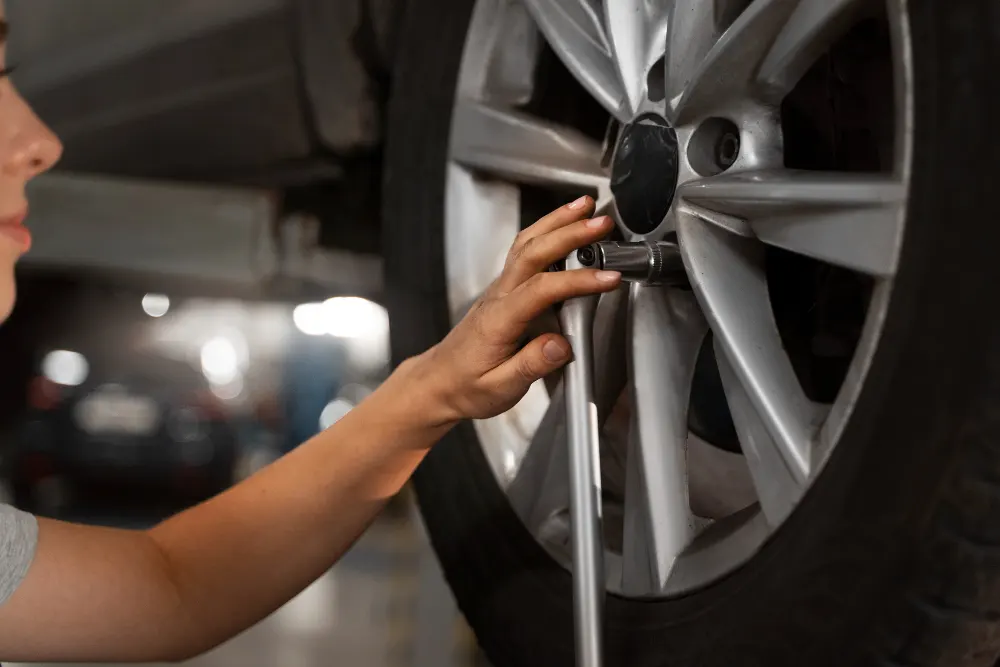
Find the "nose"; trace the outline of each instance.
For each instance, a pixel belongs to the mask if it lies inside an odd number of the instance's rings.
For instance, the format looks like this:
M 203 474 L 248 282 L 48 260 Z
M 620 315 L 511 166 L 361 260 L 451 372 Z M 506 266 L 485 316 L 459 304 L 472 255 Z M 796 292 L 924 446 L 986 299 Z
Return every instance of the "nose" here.
M 17 103 L 18 108 L 12 118 L 13 124 L 10 140 L 10 149 L 4 161 L 3 168 L 9 175 L 29 180 L 51 169 L 61 158 L 63 148 L 61 143 L 52 131 L 40 120 L 27 103 L 18 96 Z

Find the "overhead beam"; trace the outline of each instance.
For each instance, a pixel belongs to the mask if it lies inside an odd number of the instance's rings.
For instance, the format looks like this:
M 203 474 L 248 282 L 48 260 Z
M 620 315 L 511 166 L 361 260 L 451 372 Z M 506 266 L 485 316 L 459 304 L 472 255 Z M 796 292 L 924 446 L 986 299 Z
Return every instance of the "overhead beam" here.
M 203 286 L 207 293 L 222 287 L 265 293 L 272 287 L 276 298 L 293 299 L 299 294 L 307 295 L 352 293 L 377 297 L 382 291 L 382 261 L 376 256 L 320 248 L 315 221 L 305 215 L 280 219 L 279 200 L 274 191 L 215 186 L 211 187 L 56 173 L 34 180 L 27 189 L 32 206 L 28 224 L 34 238 L 33 250 L 23 259 L 23 268 L 97 272 L 132 284 L 140 275 L 145 285 L 158 279 Z

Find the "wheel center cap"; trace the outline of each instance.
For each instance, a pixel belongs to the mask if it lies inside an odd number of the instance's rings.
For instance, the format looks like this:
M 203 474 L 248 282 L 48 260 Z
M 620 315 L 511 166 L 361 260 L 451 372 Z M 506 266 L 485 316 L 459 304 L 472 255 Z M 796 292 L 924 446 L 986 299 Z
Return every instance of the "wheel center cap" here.
M 659 115 L 650 113 L 640 116 L 623 129 L 614 157 L 611 176 L 611 187 L 622 222 L 633 233 L 643 235 L 650 233 L 663 221 L 673 201 L 678 181 L 678 141 L 674 129 Z

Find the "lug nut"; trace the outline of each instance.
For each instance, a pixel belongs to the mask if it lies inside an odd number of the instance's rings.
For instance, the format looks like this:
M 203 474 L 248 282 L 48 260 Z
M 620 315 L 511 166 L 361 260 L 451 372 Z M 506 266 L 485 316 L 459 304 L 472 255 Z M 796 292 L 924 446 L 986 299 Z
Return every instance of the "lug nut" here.
M 591 245 L 583 248 L 578 251 L 577 257 L 581 264 L 586 267 L 591 267 L 595 265 L 597 261 L 597 253 Z

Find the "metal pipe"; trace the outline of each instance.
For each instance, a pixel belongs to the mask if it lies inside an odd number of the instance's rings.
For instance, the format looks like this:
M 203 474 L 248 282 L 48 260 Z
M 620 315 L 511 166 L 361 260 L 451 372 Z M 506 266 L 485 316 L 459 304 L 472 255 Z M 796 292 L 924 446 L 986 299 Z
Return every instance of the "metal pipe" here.
M 574 359 L 566 368 L 564 377 L 569 460 L 572 550 L 573 555 L 574 609 L 577 667 L 599 667 L 603 666 L 605 581 L 598 423 L 593 380 L 593 325 L 598 297 L 584 297 L 570 300 L 563 304 L 559 315 L 563 333 L 572 347 Z M 566 259 L 566 270 L 584 268 L 575 253 Z

